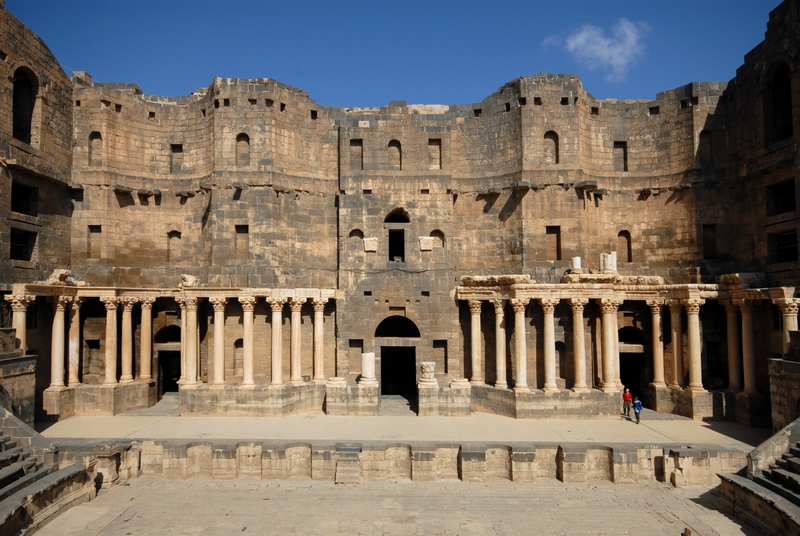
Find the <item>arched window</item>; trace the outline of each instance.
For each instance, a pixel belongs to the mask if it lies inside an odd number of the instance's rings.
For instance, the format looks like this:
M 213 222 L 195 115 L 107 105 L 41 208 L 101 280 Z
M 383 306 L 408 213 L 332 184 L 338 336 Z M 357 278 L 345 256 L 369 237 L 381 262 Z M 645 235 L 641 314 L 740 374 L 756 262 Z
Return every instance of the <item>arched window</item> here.
M 544 148 L 543 160 L 545 165 L 559 164 L 559 142 L 557 133 L 553 131 L 548 131 L 544 136 L 543 150 Z
M 37 105 L 38 82 L 34 74 L 26 68 L 20 67 L 14 73 L 13 96 L 13 136 L 14 138 L 27 144 L 32 144 L 35 132 L 34 116 Z
M 167 262 L 173 262 L 179 260 L 180 258 L 181 232 L 174 230 L 167 233 L 168 242 L 167 247 Z
M 699 164 L 703 167 L 709 167 L 713 166 L 713 150 L 711 132 L 705 129 L 700 132 L 698 139 L 697 159 Z
M 433 230 L 430 235 L 433 239 L 433 248 L 444 248 L 445 242 L 445 238 L 443 232 L 439 230 Z
M 359 229 L 355 229 L 351 230 L 348 236 L 348 238 L 352 238 L 363 239 L 363 232 Z
M 388 257 L 389 261 L 400 262 L 405 262 L 405 231 L 409 226 L 410 220 L 406 212 L 402 209 L 396 209 L 387 216 L 384 221 L 384 225 L 388 232 Z
M 402 170 L 402 151 L 400 142 L 396 140 L 391 140 L 388 145 L 388 165 L 390 170 Z
M 88 145 L 88 165 L 92 167 L 102 165 L 102 152 L 103 142 L 101 134 L 96 131 L 90 133 Z
M 617 258 L 618 262 L 632 262 L 631 236 L 630 231 L 624 230 L 619 232 L 617 239 Z
M 773 69 L 767 78 L 764 106 L 765 134 L 765 144 L 768 145 L 789 138 L 793 135 L 791 75 L 787 64 L 782 62 Z
M 236 139 L 236 162 L 237 166 L 249 166 L 250 162 L 250 140 L 248 135 L 244 133 L 240 133 Z

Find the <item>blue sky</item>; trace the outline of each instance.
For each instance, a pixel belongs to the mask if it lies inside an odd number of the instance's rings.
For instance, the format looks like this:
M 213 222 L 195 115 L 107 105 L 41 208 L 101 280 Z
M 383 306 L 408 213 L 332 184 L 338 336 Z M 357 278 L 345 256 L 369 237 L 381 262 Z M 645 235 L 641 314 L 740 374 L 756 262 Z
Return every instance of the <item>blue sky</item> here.
M 198 0 L 6 0 L 6 8 L 43 38 L 68 74 L 73 70 L 87 70 L 96 82 L 134 82 L 146 93 L 167 96 L 185 95 L 212 82 L 213 77 L 270 78 L 303 89 L 320 104 L 349 107 L 386 105 L 389 100 L 404 100 L 414 104 L 465 104 L 479 101 L 513 78 L 542 72 L 579 74 L 585 89 L 598 98 L 652 99 L 660 92 L 694 81 L 730 81 L 746 53 L 763 39 L 769 12 L 780 3 L 776 0 L 569 1 L 470 1 L 295 0 L 280 2 L 241 0 L 230 2 Z

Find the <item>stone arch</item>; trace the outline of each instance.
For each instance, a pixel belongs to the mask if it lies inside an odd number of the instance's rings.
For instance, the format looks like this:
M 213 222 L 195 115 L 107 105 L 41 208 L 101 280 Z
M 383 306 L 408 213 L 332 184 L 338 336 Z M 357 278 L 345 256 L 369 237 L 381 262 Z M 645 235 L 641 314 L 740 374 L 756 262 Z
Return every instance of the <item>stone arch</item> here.
M 398 140 L 394 139 L 389 142 L 388 147 L 388 166 L 390 170 L 402 170 L 402 149 L 401 144 Z
M 386 318 L 377 325 L 375 332 L 375 337 L 417 338 L 420 337 L 420 331 L 416 324 L 411 320 L 404 316 L 394 315 Z
M 236 138 L 236 166 L 249 166 L 250 162 L 250 137 L 245 133 L 239 133 Z
M 433 238 L 433 248 L 445 248 L 445 237 L 444 233 L 440 230 L 436 229 L 431 232 L 429 236 Z
M 91 167 L 100 166 L 102 165 L 103 151 L 103 141 L 101 133 L 97 131 L 94 131 L 89 134 L 88 141 L 88 165 Z
M 28 67 L 19 67 L 14 71 L 12 112 L 13 120 L 13 137 L 18 140 L 30 145 L 37 145 L 38 125 L 37 118 L 39 114 L 39 101 L 38 97 L 39 83 L 35 74 Z
M 559 146 L 559 139 L 558 134 L 554 131 L 549 131 L 544 134 L 543 151 L 543 158 L 545 165 L 552 165 L 560 163 Z
M 364 236 L 363 232 L 359 229 L 352 229 L 348 235 L 348 238 L 353 238 L 362 239 L 363 241 Z

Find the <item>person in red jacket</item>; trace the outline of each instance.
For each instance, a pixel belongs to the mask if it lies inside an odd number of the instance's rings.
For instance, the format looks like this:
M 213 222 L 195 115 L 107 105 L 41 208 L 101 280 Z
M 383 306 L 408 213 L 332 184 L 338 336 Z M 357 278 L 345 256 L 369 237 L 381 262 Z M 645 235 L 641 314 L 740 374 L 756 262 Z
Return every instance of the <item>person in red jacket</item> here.
M 626 418 L 630 420 L 630 415 L 632 404 L 632 395 L 627 387 L 626 389 L 625 387 L 623 395 L 623 414 Z

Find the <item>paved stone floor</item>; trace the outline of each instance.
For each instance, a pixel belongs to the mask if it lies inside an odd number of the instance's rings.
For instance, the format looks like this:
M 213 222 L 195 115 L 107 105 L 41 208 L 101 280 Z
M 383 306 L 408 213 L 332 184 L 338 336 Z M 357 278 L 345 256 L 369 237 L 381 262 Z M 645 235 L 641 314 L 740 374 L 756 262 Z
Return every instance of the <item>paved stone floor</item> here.
M 170 534 L 254 534 L 363 535 L 382 534 L 502 535 L 679 535 L 688 527 L 693 535 L 757 535 L 756 530 L 714 509 L 716 491 L 696 486 L 677 489 L 663 484 L 621 485 L 603 482 L 585 484 L 492 482 L 482 483 L 443 482 L 423 483 L 407 481 L 373 482 L 344 486 L 327 482 L 305 481 L 268 482 L 253 480 L 165 480 L 143 477 L 100 493 L 96 499 L 67 511 L 37 533 L 41 536 Z

